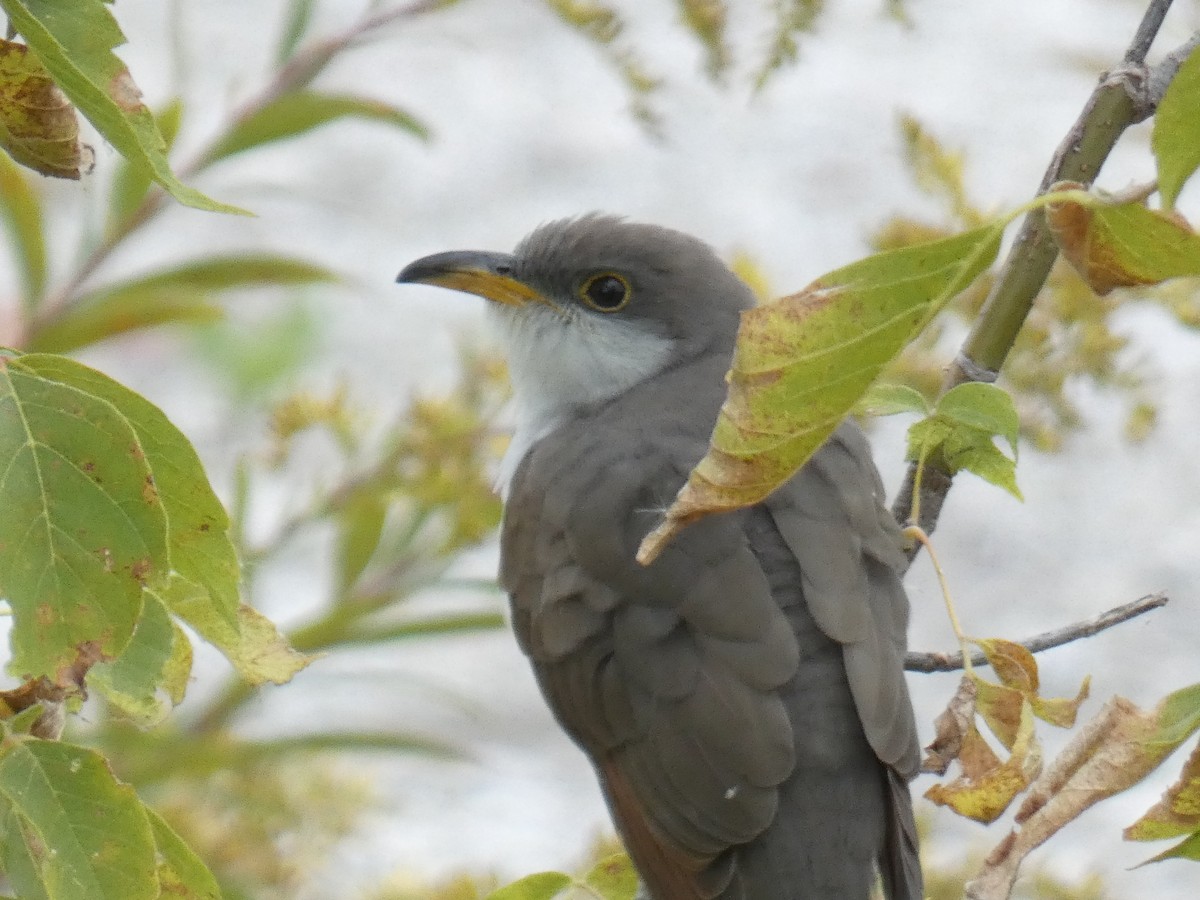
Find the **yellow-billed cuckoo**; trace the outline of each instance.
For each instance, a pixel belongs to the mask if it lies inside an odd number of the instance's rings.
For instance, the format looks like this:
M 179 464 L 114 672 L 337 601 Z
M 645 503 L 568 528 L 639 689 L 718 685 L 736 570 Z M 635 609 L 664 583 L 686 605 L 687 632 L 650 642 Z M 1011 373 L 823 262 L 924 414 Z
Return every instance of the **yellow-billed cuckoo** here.
M 890 900 L 919 900 L 923 892 L 908 783 L 918 767 L 917 733 L 902 666 L 908 614 L 898 528 L 881 504 L 881 485 L 862 432 L 844 423 L 800 472 L 757 507 L 707 518 L 685 529 L 648 568 L 635 562 L 636 549 L 704 453 L 720 405 L 740 312 L 753 304 L 751 292 L 702 242 L 676 231 L 592 214 L 539 227 L 510 254 L 467 251 L 432 255 L 406 266 L 397 280 L 438 285 L 486 297 L 505 339 L 517 410 L 515 435 L 501 471 L 507 499 L 502 533 L 500 582 L 510 595 L 514 629 L 555 717 L 590 758 L 622 838 L 653 900 L 866 900 L 878 873 Z

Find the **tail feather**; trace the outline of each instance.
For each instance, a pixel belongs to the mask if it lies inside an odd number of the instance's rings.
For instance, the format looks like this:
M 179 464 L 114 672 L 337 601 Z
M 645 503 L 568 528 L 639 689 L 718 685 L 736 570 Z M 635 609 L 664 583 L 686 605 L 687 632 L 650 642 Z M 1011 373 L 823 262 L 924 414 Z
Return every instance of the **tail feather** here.
M 908 782 L 894 770 L 889 769 L 887 774 L 890 810 L 884 852 L 879 861 L 885 896 L 889 900 L 920 900 L 924 897 L 923 882 L 918 849 L 918 839 Z

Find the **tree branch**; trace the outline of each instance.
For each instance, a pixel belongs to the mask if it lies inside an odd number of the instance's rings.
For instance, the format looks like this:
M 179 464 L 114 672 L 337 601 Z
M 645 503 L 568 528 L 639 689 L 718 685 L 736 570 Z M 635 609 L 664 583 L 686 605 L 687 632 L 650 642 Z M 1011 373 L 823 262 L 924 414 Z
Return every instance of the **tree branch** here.
M 1120 66 L 1102 77 L 1078 119 L 1059 146 L 1037 191 L 1044 194 L 1057 181 L 1075 181 L 1090 186 L 1124 129 L 1152 115 L 1176 70 L 1200 36 L 1195 37 L 1152 70 L 1142 62 L 1172 0 L 1153 0 Z M 1041 209 L 1028 213 L 983 307 L 960 351 L 946 371 L 942 392 L 968 381 L 994 382 L 1059 252 Z M 928 534 L 932 534 L 953 477 L 939 457 L 927 460 L 920 487 L 920 522 L 909 523 L 917 464 L 911 464 L 891 510 L 902 524 L 917 524 Z M 919 544 L 910 549 L 910 559 L 915 557 Z
M 1097 616 L 1017 642 L 1034 653 L 1060 646 L 1095 634 L 1148 612 L 1166 605 L 1169 600 L 1165 593 L 1158 592 L 1109 610 Z M 943 653 L 909 651 L 905 657 L 905 670 L 926 673 L 955 671 L 963 668 L 962 652 Z M 971 654 L 972 665 L 987 666 L 986 656 L 981 651 Z

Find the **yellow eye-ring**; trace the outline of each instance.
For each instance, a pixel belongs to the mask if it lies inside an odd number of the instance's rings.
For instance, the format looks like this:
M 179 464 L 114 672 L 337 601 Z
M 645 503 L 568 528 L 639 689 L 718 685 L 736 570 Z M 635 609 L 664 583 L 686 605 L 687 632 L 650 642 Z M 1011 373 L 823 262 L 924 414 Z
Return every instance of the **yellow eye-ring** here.
M 580 297 L 590 307 L 598 311 L 608 313 L 615 312 L 623 308 L 629 301 L 631 294 L 631 287 L 624 278 L 614 273 L 603 273 L 590 277 L 580 288 Z

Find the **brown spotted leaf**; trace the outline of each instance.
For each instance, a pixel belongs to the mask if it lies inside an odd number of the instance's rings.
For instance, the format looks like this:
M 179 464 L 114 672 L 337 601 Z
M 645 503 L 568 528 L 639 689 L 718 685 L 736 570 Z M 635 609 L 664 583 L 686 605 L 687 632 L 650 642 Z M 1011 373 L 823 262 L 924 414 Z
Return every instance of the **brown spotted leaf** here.
M 799 293 L 743 313 L 729 379 L 729 394 L 719 414 L 707 455 L 699 462 L 660 524 L 643 542 L 637 558 L 647 565 L 680 528 L 702 516 L 759 502 L 799 469 L 842 421 L 886 364 L 917 335 L 933 315 L 991 265 L 997 253 L 1004 223 L 996 223 L 954 237 L 878 254 L 825 275 Z
M 1097 294 L 1106 294 L 1115 288 L 1156 284 L 1172 278 L 1200 275 L 1200 238 L 1180 217 L 1151 210 L 1139 203 L 1108 204 L 1096 199 L 1082 202 L 1067 200 L 1047 205 L 1046 216 L 1063 255 Z M 1076 186 L 1068 183 L 1055 188 L 1070 188 Z
M 15 161 L 44 175 L 72 179 L 79 179 L 82 153 L 79 138 L 78 121 L 74 109 L 36 56 L 25 44 L 0 39 L 0 145 Z

